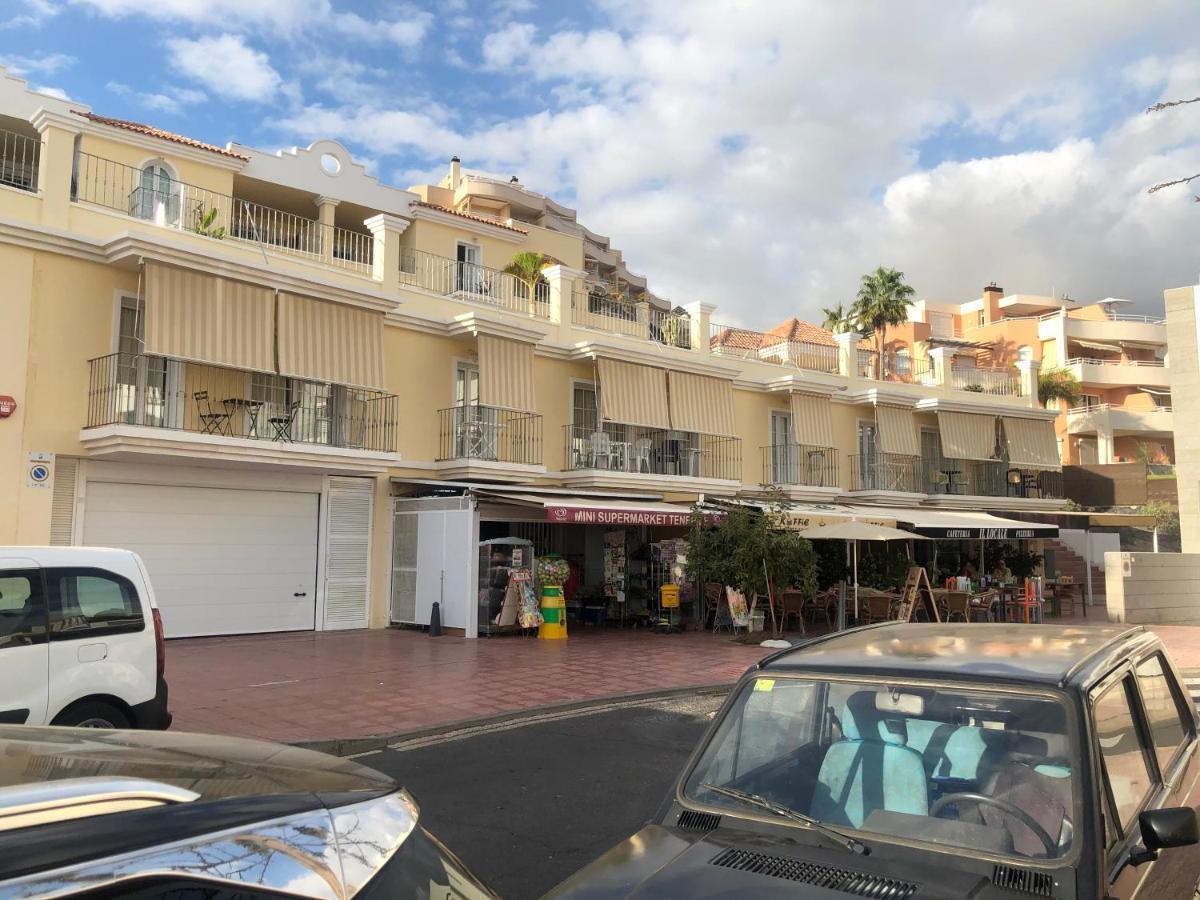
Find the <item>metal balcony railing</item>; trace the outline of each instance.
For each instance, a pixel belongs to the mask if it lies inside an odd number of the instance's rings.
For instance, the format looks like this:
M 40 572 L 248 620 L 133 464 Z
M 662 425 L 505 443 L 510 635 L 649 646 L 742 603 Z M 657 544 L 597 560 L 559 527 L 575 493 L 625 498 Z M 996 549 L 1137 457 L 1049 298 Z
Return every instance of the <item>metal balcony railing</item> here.
M 887 353 L 884 360 L 884 380 L 892 382 L 926 385 L 934 384 L 935 374 L 929 359 L 893 353 Z
M 1003 461 L 960 460 L 943 458 L 939 460 L 924 460 L 922 464 L 923 492 L 932 495 L 951 495 L 993 497 L 1032 497 L 1050 499 L 1063 499 L 1061 471 L 1030 469 L 1011 465 Z
M 289 443 L 301 443 L 382 452 L 395 452 L 398 397 L 382 392 L 171 359 L 165 357 L 116 353 L 90 360 L 86 428 L 125 424 L 236 438 Z
M 0 184 L 35 193 L 38 188 L 38 169 L 40 161 L 41 143 L 38 139 L 6 130 L 0 130 Z
M 762 459 L 764 484 L 827 487 L 838 487 L 837 451 L 833 448 L 819 447 L 788 443 L 764 446 L 760 448 Z
M 439 431 L 438 461 L 463 460 L 476 460 L 528 465 L 542 465 L 543 420 L 541 415 L 475 404 L 468 404 L 438 410 Z
M 102 206 L 161 226 L 220 240 L 228 239 L 255 244 L 275 252 L 323 263 L 363 274 L 371 274 L 374 243 L 373 235 L 323 224 L 318 221 L 165 177 L 162 173 L 145 170 L 79 151 L 71 199 Z
M 514 312 L 541 318 L 550 318 L 549 284 L 543 281 L 537 285 L 531 302 L 527 285 L 515 276 L 492 268 L 409 248 L 402 248 L 400 263 L 400 283 L 424 289 L 442 296 L 492 305 Z
M 951 370 L 950 385 L 953 389 L 996 396 L 1020 396 L 1019 374 L 1015 371 L 1005 368 L 986 368 L 953 366 Z
M 851 491 L 884 491 L 914 493 L 922 493 L 921 457 L 890 453 L 877 452 L 869 455 L 854 454 L 850 456 Z
M 877 365 L 878 355 L 877 351 L 864 349 L 856 349 L 856 369 L 855 374 L 860 377 L 874 379 L 878 377 L 879 370 Z
M 590 469 L 653 475 L 664 475 L 727 480 L 741 480 L 741 442 L 739 438 L 656 429 L 609 423 L 599 428 L 577 425 L 564 425 L 564 470 L 569 471 Z
M 650 307 L 648 311 L 648 326 L 650 339 L 664 345 L 684 349 L 691 349 L 691 318 L 684 314 L 658 308 Z

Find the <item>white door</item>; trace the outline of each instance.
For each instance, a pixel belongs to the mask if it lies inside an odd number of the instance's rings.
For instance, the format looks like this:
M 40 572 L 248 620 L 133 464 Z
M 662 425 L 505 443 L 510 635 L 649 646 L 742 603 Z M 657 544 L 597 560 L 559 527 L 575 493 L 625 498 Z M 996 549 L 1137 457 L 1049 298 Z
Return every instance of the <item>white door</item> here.
M 157 597 L 167 637 L 263 632 L 314 629 L 315 619 L 319 495 L 312 493 L 91 482 L 87 485 L 83 537 L 84 545 L 116 547 L 138 552 L 146 563 Z
M 41 571 L 31 559 L 0 559 L 0 724 L 46 724 L 49 666 L 47 615 Z

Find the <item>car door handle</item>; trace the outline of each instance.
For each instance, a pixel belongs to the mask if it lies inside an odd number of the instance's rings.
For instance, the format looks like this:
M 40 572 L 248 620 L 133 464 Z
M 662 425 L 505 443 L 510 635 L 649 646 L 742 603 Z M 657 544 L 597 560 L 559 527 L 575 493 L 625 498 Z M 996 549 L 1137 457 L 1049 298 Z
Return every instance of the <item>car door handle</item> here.
M 307 592 L 297 592 L 293 594 L 293 597 L 305 597 L 307 596 Z

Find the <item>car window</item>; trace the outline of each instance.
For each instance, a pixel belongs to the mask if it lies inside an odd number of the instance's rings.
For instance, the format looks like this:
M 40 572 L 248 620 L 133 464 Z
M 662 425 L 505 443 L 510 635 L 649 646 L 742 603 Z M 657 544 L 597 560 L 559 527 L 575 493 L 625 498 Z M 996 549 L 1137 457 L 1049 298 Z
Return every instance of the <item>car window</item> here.
M 52 640 L 70 639 L 141 630 L 144 626 L 136 589 L 129 580 L 119 575 L 99 569 L 83 568 L 52 568 L 45 570 L 50 596 L 50 632 Z
M 0 649 L 12 646 L 23 646 L 43 639 L 46 632 L 45 609 L 40 572 L 36 570 L 7 570 L 0 573 Z
M 1173 678 L 1164 666 L 1161 655 L 1156 654 L 1140 662 L 1136 668 L 1137 680 L 1160 771 L 1165 772 L 1192 729 L 1191 723 L 1183 717 L 1177 693 L 1173 686 Z
M 1127 677 L 1113 684 L 1096 698 L 1093 705 L 1093 716 L 1097 740 L 1110 793 L 1118 815 L 1118 823 L 1125 832 L 1141 807 L 1151 788 L 1152 778 L 1148 756 L 1138 734 L 1133 712 L 1132 680 Z

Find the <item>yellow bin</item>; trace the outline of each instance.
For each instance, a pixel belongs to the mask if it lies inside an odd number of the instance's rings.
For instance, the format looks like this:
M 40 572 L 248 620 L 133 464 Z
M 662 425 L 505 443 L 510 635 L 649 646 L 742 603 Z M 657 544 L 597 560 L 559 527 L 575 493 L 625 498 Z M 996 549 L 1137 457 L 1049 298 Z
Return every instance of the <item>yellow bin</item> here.
M 568 638 L 567 631 L 565 605 L 565 599 L 561 586 L 543 586 L 541 590 L 540 610 L 544 621 L 539 627 L 538 639 L 564 639 Z

